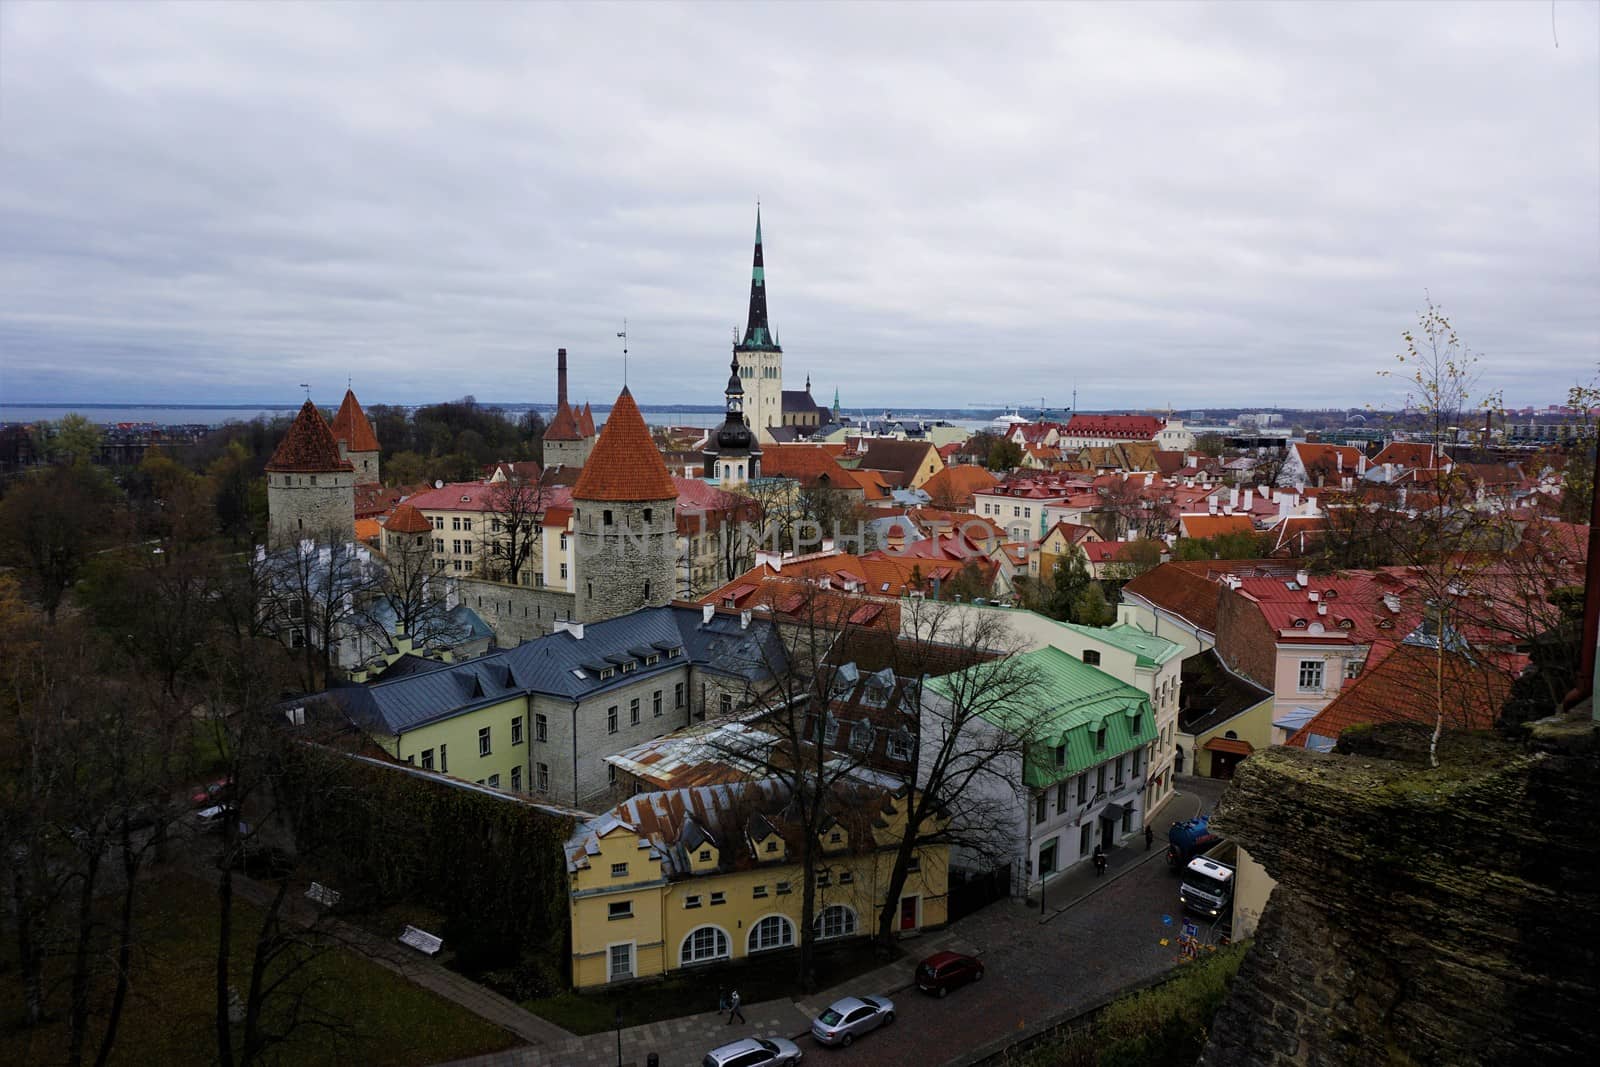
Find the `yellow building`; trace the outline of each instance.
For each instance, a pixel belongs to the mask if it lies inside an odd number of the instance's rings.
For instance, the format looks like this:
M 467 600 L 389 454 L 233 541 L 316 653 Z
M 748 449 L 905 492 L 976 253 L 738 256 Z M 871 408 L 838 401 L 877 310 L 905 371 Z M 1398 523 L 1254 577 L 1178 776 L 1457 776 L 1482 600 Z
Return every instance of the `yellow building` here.
M 798 860 L 799 831 L 782 815 L 788 798 L 787 785 L 774 779 L 640 794 L 580 828 L 567 845 L 574 987 L 582 989 L 791 949 L 798 944 L 805 873 Z M 941 926 L 947 921 L 947 845 L 919 847 L 902 890 L 894 901 L 884 901 L 905 823 L 908 796 L 866 790 L 841 798 L 836 820 L 822 831 L 823 860 L 817 871 L 814 930 L 820 943 L 874 934 L 882 907 L 892 908 L 896 930 L 910 931 Z

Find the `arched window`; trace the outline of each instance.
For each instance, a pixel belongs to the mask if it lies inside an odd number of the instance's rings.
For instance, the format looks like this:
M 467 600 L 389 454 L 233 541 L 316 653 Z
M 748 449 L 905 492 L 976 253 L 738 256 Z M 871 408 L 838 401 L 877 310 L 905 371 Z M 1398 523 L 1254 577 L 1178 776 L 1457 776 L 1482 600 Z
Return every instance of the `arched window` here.
M 751 953 L 788 947 L 794 945 L 794 924 L 782 915 L 771 915 L 762 919 L 750 929 L 747 952 Z
M 856 913 L 851 909 L 841 905 L 828 906 L 815 920 L 814 925 L 817 936 L 821 939 L 841 938 L 855 934 L 857 927 Z
M 729 940 L 726 933 L 720 928 L 715 926 L 701 926 L 692 931 L 683 942 L 680 954 L 680 961 L 683 966 L 730 957 Z

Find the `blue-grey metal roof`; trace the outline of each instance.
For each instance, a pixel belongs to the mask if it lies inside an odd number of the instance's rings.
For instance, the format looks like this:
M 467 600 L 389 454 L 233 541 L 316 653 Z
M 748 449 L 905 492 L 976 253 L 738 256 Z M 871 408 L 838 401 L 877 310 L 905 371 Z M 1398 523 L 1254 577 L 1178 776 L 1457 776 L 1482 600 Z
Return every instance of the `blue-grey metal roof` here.
M 775 628 L 765 620 L 753 620 L 744 628 L 739 617 L 719 614 L 706 623 L 700 609 L 663 606 L 584 626 L 582 638 L 563 630 L 505 649 L 431 671 L 379 681 L 364 687 L 343 687 L 329 692 L 351 716 L 371 728 L 394 735 L 530 693 L 577 700 L 675 669 L 685 660 L 702 669 L 730 677 L 758 680 L 782 665 L 783 647 Z M 601 680 L 600 671 L 630 661 L 639 665 Z M 635 653 L 664 653 L 657 663 L 647 666 Z

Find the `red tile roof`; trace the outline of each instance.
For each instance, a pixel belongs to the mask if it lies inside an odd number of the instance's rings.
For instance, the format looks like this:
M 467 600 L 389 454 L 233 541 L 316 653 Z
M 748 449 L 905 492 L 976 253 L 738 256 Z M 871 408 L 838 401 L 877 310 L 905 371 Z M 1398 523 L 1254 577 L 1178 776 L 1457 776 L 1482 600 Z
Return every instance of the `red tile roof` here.
M 1437 689 L 1441 662 L 1446 728 L 1491 729 L 1510 693 L 1512 678 L 1508 672 L 1447 650 L 1441 661 L 1434 649 L 1400 643 L 1373 665 L 1380 649 L 1374 648 L 1365 671 L 1286 742 L 1290 746 L 1305 747 L 1311 734 L 1334 739 L 1351 726 L 1399 721 L 1434 722 L 1439 707 Z
M 763 445 L 761 471 L 764 476 L 794 479 L 809 486 L 824 477 L 832 487 L 849 489 L 856 488 L 856 483 L 836 460 L 834 451 L 822 446 L 795 444 Z
M 1449 467 L 1451 463 L 1449 457 L 1437 451 L 1433 445 L 1413 442 L 1400 442 L 1396 441 L 1389 444 L 1368 462 L 1369 467 L 1390 464 L 1406 468 L 1432 469 L 1436 467 Z
M 578 428 L 585 438 L 597 436 L 597 429 L 590 404 L 587 401 L 578 417 Z
M 618 398 L 573 490 L 573 498 L 580 500 L 630 502 L 657 501 L 675 501 L 678 491 L 655 444 L 629 389 L 625 386 Z
M 560 404 L 545 431 L 544 439 L 555 441 L 575 441 L 583 439 L 584 435 L 580 426 L 579 418 L 567 404 Z
M 1193 539 L 1203 539 L 1226 534 L 1251 533 L 1255 530 L 1249 515 L 1216 515 L 1204 513 L 1201 514 L 1181 514 L 1180 520 L 1183 536 Z
M 1165 420 L 1154 416 L 1132 415 L 1093 415 L 1075 414 L 1061 432 L 1064 437 L 1090 437 L 1121 438 L 1135 440 L 1149 440 L 1157 436 L 1166 425 Z
M 389 516 L 385 529 L 399 533 L 425 533 L 432 530 L 432 523 L 411 503 L 400 503 Z
M 1082 543 L 1081 547 L 1086 554 L 1090 563 L 1106 563 L 1113 562 L 1126 558 L 1126 552 L 1133 542 L 1111 541 L 1087 541 Z
M 349 461 L 340 458 L 338 445 L 329 425 L 312 401 L 308 398 L 265 468 L 268 472 L 349 472 L 354 468 Z
M 1327 473 L 1348 473 L 1353 475 L 1359 473 L 1363 454 L 1357 447 L 1304 442 L 1293 445 L 1302 463 L 1309 472 L 1320 471 Z
M 420 511 L 469 511 L 486 512 L 494 509 L 496 493 L 507 491 L 504 483 L 463 482 L 459 483 L 447 483 L 441 488 L 427 490 L 407 498 L 405 502 Z M 536 490 L 541 494 L 540 505 L 545 511 L 570 504 L 570 490 L 567 486 L 547 485 Z
M 974 493 L 987 491 L 998 484 L 998 480 L 982 467 L 970 465 L 949 466 L 933 475 L 921 488 L 932 500 L 961 506 L 970 505 Z
M 380 445 L 365 414 L 352 390 L 348 388 L 341 405 L 332 423 L 332 431 L 336 439 L 344 442 L 349 452 L 367 452 L 380 451 Z

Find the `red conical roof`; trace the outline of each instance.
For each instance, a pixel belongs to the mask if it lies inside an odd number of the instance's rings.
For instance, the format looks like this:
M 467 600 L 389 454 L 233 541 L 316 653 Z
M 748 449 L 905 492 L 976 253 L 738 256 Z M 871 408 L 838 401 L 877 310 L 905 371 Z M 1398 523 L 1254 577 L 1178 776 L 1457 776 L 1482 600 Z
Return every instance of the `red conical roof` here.
M 573 490 L 573 499 L 599 501 L 671 501 L 677 498 L 677 489 L 628 389 L 624 387 Z
M 308 399 L 265 468 L 268 472 L 337 472 L 354 470 L 350 462 L 340 458 L 337 442 L 327 422 L 312 401 Z
M 332 424 L 332 431 L 336 440 L 343 441 L 350 452 L 369 452 L 380 451 L 380 446 L 371 425 L 352 390 L 348 389 Z
M 586 401 L 579 418 L 579 429 L 584 437 L 594 437 L 598 434 L 590 405 Z
M 567 404 L 560 403 L 555 414 L 546 429 L 543 439 L 554 441 L 574 441 L 581 440 L 583 436 L 579 423 L 579 419 Z
M 408 503 L 401 503 L 394 509 L 385 525 L 385 529 L 393 532 L 411 534 L 426 533 L 432 531 L 432 524 L 417 508 Z

